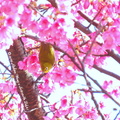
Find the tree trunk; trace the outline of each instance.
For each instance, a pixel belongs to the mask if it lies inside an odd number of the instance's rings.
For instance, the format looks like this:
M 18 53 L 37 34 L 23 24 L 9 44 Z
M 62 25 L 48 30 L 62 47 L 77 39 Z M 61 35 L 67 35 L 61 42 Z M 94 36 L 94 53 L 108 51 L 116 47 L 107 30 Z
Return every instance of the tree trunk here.
M 21 39 L 22 38 L 17 38 L 19 39 L 12 41 L 14 42 L 12 46 L 10 46 L 10 47 L 7 51 L 7 52 L 11 66 L 15 80 L 17 88 L 17 90 L 21 98 L 22 102 L 24 106 L 25 113 L 27 114 L 29 120 L 45 120 L 43 119 L 44 113 L 38 96 L 38 90 L 34 82 L 34 80 L 32 76 L 30 74 L 23 70 L 20 70 L 18 67 L 18 62 L 22 60 L 23 60 L 23 58 L 27 56 L 26 51 L 25 53 L 24 45 Z

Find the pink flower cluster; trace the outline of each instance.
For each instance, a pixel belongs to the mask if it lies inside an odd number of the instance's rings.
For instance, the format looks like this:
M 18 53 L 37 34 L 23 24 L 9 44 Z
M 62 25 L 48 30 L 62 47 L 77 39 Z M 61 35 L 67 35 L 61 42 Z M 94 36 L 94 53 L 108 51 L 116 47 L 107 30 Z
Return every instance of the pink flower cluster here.
M 34 53 L 28 57 L 24 58 L 24 60 L 23 61 L 19 61 L 18 63 L 19 69 L 26 70 L 36 76 L 37 76 L 41 73 L 40 70 L 40 64 L 38 59 L 38 55 L 35 53 Z
M 54 70 L 53 74 L 52 72 L 52 76 L 51 79 L 54 80 L 56 81 L 54 82 L 60 83 L 58 84 L 62 87 L 65 87 L 66 85 L 70 86 L 71 85 L 75 82 L 77 74 L 75 73 L 71 70 L 65 67 L 60 68 L 62 69 L 56 68 L 56 70 Z
M 114 85 L 113 81 L 112 80 L 110 81 L 104 81 L 103 86 L 102 87 L 106 90 L 107 90 L 109 94 L 115 96 L 116 98 L 120 97 L 120 86 Z M 108 98 L 108 96 L 106 95 L 104 95 L 104 98 Z M 116 87 L 113 87 L 114 86 Z
M 19 36 L 21 32 L 19 27 L 18 25 L 20 17 L 20 14 L 24 11 L 20 8 L 24 8 L 25 4 L 27 4 L 31 1 L 27 0 L 29 1 L 25 0 L 18 0 L 17 2 L 14 0 L 8 0 L 10 1 L 5 0 L 1 0 L 0 3 L 0 12 L 1 10 L 0 15 L 0 49 L 2 48 L 7 49 L 13 44 L 13 40 L 14 40 Z
M 71 101 L 75 101 L 73 100 L 70 101 L 70 98 L 66 96 L 63 96 L 61 99 L 61 101 L 53 104 L 50 109 L 51 109 L 51 110 L 54 114 L 55 115 L 51 118 L 47 116 L 47 118 L 45 115 L 44 119 L 45 117 L 45 120 L 52 120 L 50 119 L 55 120 L 57 118 L 67 120 L 67 119 L 71 120 L 75 119 L 73 120 L 79 120 L 84 118 L 84 120 L 93 119 L 97 119 L 99 115 L 98 115 L 96 110 L 94 109 L 96 108 L 91 108 L 89 103 L 84 101 L 83 103 L 81 100 L 74 102 L 76 103 L 71 103 Z

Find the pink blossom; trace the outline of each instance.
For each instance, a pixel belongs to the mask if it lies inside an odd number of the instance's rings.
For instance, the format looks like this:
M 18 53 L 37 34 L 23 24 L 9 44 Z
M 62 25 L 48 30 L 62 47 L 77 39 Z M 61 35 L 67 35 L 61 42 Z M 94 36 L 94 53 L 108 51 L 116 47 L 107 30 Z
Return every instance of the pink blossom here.
M 87 111 L 84 115 L 84 117 L 86 120 L 89 119 L 97 119 L 98 117 L 98 116 L 95 112 L 97 111 L 92 110 L 91 111 Z
M 39 85 L 38 84 L 38 88 L 39 88 L 41 93 L 48 93 L 48 94 L 52 92 L 54 90 L 54 86 L 49 85 L 51 84 L 49 80 L 47 79 L 46 79 L 43 81 L 45 82 Z
M 38 72 L 40 68 L 39 59 L 38 61 L 38 57 L 34 52 L 33 54 L 25 58 L 24 59 L 23 61 L 19 61 L 18 63 L 19 69 L 27 70 L 31 73 L 36 76 L 38 76 L 38 75 L 37 71 Z
M 26 59 L 25 57 L 23 61 L 19 61 L 18 63 L 19 69 L 23 70 L 21 69 L 26 70 L 27 68 L 27 56 Z
M 105 42 L 104 41 L 103 47 L 105 50 L 108 49 L 110 50 L 114 48 L 120 43 L 119 39 L 120 35 L 119 36 L 120 30 L 116 27 L 109 27 L 111 28 L 107 31 L 103 33 L 103 38 Z
M 38 33 L 40 28 L 39 27 L 36 21 L 31 21 L 31 22 L 28 27 L 28 30 L 32 30 L 34 33 Z
M 103 86 L 101 86 L 105 89 L 107 89 L 110 85 L 114 84 L 113 83 L 112 79 L 111 81 L 104 81 Z
M 79 116 L 84 115 L 82 114 L 86 111 L 85 110 L 83 106 L 79 106 L 75 111 Z
M 84 4 L 84 8 L 87 9 L 88 9 L 90 3 L 89 0 L 85 0 Z
M 39 23 L 39 25 L 40 25 L 42 29 L 47 29 L 49 27 L 50 23 L 47 18 L 43 17 Z
M 89 66 L 93 66 L 94 62 L 94 58 L 91 54 L 89 57 L 88 55 L 85 61 L 85 64 L 88 64 Z
M 55 70 L 57 71 L 52 74 L 55 74 L 51 77 L 56 81 L 54 82 L 58 82 L 60 85 L 65 85 L 63 86 L 67 85 L 72 85 L 76 79 L 76 75 L 78 75 L 71 70 L 67 68 L 64 68 L 64 67 L 60 70 L 61 69 Z M 62 87 L 62 86 L 61 86 L 61 87 Z
M 105 99 L 109 98 L 108 95 L 104 94 L 103 96 Z M 111 95 L 111 92 L 109 92 L 107 93 Z
M 13 41 L 11 37 L 7 27 L 3 27 L 1 28 L 0 29 L 0 47 L 1 49 L 5 47 L 5 48 L 9 48 L 11 44 L 12 46 L 13 42 Z
M 13 18 L 9 17 L 7 20 L 7 25 L 12 26 L 15 22 Z
M 0 88 L 3 93 L 8 93 L 6 92 L 11 93 L 16 93 L 16 88 L 14 84 L 14 83 L 8 81 L 5 83 L 0 83 Z
M 113 94 L 117 97 L 119 97 L 120 95 L 120 91 L 118 89 L 114 89 L 113 91 L 112 89 L 112 94 Z
M 68 110 L 56 110 L 55 112 L 55 116 L 60 117 L 64 116 L 68 114 Z
M 61 100 L 61 105 L 62 107 L 66 107 L 66 106 L 68 102 L 66 96 L 64 96 Z
M 94 62 L 94 64 L 99 65 L 103 65 L 104 63 L 104 59 L 105 61 L 106 57 L 95 57 Z
M 51 118 L 47 116 L 42 117 L 45 119 L 43 120 L 51 120 Z M 53 120 L 53 119 L 52 118 L 52 120 Z
M 119 54 L 120 54 L 120 46 L 116 46 L 116 49 Z
M 65 21 L 65 19 L 63 18 L 58 18 L 57 21 L 59 24 L 64 25 Z
M 100 102 L 99 105 L 102 110 L 104 107 L 105 107 L 103 102 Z
M 110 115 L 108 114 L 104 114 L 104 115 L 106 119 L 110 118 Z
M 24 29 L 26 26 L 27 28 L 30 23 L 31 23 L 32 17 L 32 11 L 29 9 L 25 7 L 24 6 L 24 11 L 23 12 L 20 16 L 20 20 L 19 23 L 23 25 Z M 27 19 L 26 20 L 26 18 L 27 18 Z

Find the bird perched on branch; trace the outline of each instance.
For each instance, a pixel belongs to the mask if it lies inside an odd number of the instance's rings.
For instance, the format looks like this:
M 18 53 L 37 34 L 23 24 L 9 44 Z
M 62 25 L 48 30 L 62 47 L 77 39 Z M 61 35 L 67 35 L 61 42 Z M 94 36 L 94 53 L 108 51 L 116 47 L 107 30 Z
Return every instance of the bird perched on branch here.
M 41 42 L 40 50 L 39 55 L 39 60 L 42 72 L 44 73 L 48 73 L 53 66 L 55 62 L 55 54 L 54 47 L 49 43 Z

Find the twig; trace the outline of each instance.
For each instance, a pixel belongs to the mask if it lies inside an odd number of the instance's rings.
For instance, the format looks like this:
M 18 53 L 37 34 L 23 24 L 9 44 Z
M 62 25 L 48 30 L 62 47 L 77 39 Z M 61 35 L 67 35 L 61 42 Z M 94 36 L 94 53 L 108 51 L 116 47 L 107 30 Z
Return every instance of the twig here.
M 0 61 L 0 64 L 4 67 L 12 74 L 12 71 L 8 69 L 9 68 Z
M 74 53 L 78 60 L 78 61 L 82 67 L 82 71 L 85 72 L 84 70 L 84 66 L 82 62 L 79 57 L 74 48 L 70 42 L 69 40 L 68 42 L 72 49 Z
M 99 90 L 93 91 L 95 90 L 90 91 L 92 90 L 80 89 L 76 89 L 80 91 L 86 92 L 99 93 L 104 93 L 101 91 L 97 91 Z
M 55 45 L 53 45 L 54 49 L 59 51 L 65 54 L 66 56 L 67 54 L 67 57 L 71 59 L 71 60 L 80 71 L 83 71 L 79 65 L 75 60 L 74 57 L 70 56 L 68 53 L 57 46 Z
M 119 111 L 115 117 L 114 120 L 117 120 L 118 115 L 120 114 L 120 109 Z
M 24 115 L 25 111 L 23 110 L 18 117 L 17 120 L 22 120 L 21 117 L 23 113 Z
M 86 41 L 82 43 L 79 45 L 81 47 L 87 44 L 89 41 Z
M 48 73 L 43 73 L 36 79 L 35 83 L 37 83 L 41 78 L 47 74 Z
M 45 17 L 36 9 L 38 8 L 36 8 L 31 5 L 29 5 L 29 7 L 39 14 L 41 17 Z
M 96 30 L 96 35 L 94 37 L 89 49 L 86 54 L 86 55 L 83 59 L 83 63 L 91 52 L 92 50 L 92 48 L 95 42 L 98 35 L 99 35 L 103 28 L 100 28 L 97 32 Z
M 81 0 L 79 0 L 77 1 L 70 6 L 73 6 L 79 3 Z
M 23 34 L 22 38 L 23 37 L 29 38 L 38 42 L 42 42 L 39 37 L 27 34 Z
M 89 92 L 91 93 L 91 99 L 93 100 L 97 110 L 99 115 L 101 116 L 102 120 L 106 120 L 105 119 L 101 112 L 99 108 L 99 106 L 94 96 L 93 92 Z
M 6 109 L 8 105 L 14 94 L 12 94 L 9 99 L 4 108 Z
M 100 110 L 97 102 L 92 91 L 92 87 L 90 81 L 88 81 L 87 77 L 88 77 L 86 73 L 85 72 L 84 76 L 86 83 L 89 89 L 90 95 L 91 93 L 91 98 L 93 101 L 95 105 L 99 115 L 101 116 L 102 120 L 106 120 L 105 119 Z
M 47 100 L 48 99 L 43 96 L 43 95 L 39 95 L 41 96 L 39 97 L 47 103 L 51 103 Z
M 88 27 L 89 28 L 93 22 L 97 17 L 100 13 L 102 11 L 103 7 L 101 7 L 101 8 L 95 16 L 90 23 Z M 99 30 L 99 23 L 97 26 Z

